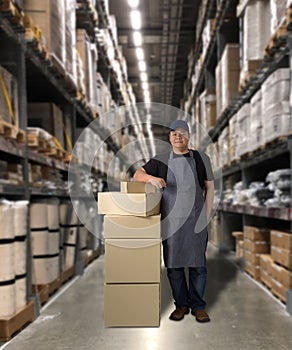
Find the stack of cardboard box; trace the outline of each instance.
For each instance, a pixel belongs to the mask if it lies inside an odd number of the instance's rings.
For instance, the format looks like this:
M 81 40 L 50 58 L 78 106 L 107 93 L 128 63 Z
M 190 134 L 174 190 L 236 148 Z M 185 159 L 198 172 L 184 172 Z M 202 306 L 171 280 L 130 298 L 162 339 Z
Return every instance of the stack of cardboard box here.
M 280 231 L 272 230 L 271 233 L 271 256 L 274 261 L 271 265 L 271 273 L 272 277 L 271 282 L 271 287 L 273 294 L 277 295 L 282 301 L 286 302 L 286 294 L 287 290 L 292 289 L 292 238 L 291 233 L 288 233 Z
M 161 261 L 160 214 L 159 216 L 161 195 L 152 185 L 136 182 L 121 182 L 121 192 L 104 192 L 98 194 L 98 208 L 99 214 L 106 214 L 104 219 L 105 255 L 104 319 L 105 327 L 122 326 L 159 326 L 160 318 L 160 285 Z
M 244 249 L 245 267 L 245 271 L 252 275 L 255 280 L 260 280 L 260 254 L 266 254 L 270 252 L 270 233 L 268 229 L 260 228 L 249 226 L 244 226 Z

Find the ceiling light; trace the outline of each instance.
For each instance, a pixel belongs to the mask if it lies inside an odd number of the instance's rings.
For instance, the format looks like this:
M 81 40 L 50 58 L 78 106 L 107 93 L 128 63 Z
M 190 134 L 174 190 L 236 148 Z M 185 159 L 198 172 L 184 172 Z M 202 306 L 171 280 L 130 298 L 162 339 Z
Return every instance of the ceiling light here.
M 140 11 L 136 10 L 132 10 L 130 15 L 131 19 L 132 27 L 134 30 L 140 30 L 141 28 L 141 16 Z
M 143 82 L 147 81 L 148 79 L 148 77 L 146 73 L 144 72 L 140 74 L 141 80 Z
M 144 52 L 142 48 L 136 48 L 136 55 L 138 60 L 144 60 Z
M 133 33 L 133 39 L 135 46 L 141 46 L 142 44 L 142 37 L 140 32 L 136 31 L 134 32 Z
M 128 3 L 130 7 L 135 8 L 139 5 L 139 0 L 128 0 Z
M 148 82 L 143 82 L 142 85 L 143 90 L 149 90 L 149 86 Z
M 141 72 L 145 72 L 146 70 L 146 65 L 145 61 L 139 61 L 138 63 L 139 69 Z

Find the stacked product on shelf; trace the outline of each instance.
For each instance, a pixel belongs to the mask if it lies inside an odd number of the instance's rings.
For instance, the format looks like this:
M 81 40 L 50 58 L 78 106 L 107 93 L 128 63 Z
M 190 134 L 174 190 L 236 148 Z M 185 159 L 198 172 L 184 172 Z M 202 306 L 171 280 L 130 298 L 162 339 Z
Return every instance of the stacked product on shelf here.
M 59 213 L 58 211 L 59 203 L 58 199 L 47 199 L 30 202 L 30 229 L 31 239 L 32 261 L 32 283 L 35 285 L 39 285 L 48 284 L 54 281 L 60 277 L 60 260 L 59 243 L 60 239 L 59 224 Z
M 217 104 L 216 108 L 217 118 L 219 118 L 221 114 L 230 104 L 236 96 L 238 92 L 239 74 L 240 70 L 239 61 L 239 44 L 226 44 L 225 48 L 222 55 L 221 59 L 216 68 L 216 100 Z
M 271 230 L 271 258 L 274 260 L 271 264 L 271 289 L 273 293 L 279 297 L 282 301 L 286 302 L 286 294 L 287 290 L 292 289 L 292 238 L 291 233 L 281 231 Z
M 218 214 L 215 214 L 209 225 L 209 229 L 210 237 L 209 239 L 211 243 L 217 247 L 219 247 L 220 243 L 220 218 Z
M 19 120 L 18 95 L 18 86 L 16 78 L 2 66 L 0 66 L 0 121 L 3 120 L 8 123 L 12 124 L 18 127 Z M 3 133 L 4 129 L 1 133 Z
M 234 231 L 233 230 L 232 235 L 235 239 L 235 248 L 236 258 L 240 259 L 244 257 L 244 236 L 243 232 L 239 231 Z
M 250 127 L 249 131 L 250 133 L 250 137 L 248 137 L 248 146 L 246 151 L 249 152 L 257 149 L 261 146 L 264 145 L 264 132 L 262 104 L 262 94 L 261 90 L 258 90 L 251 99 L 250 104 Z
M 255 280 L 260 281 L 260 254 L 266 254 L 270 253 L 270 231 L 265 228 L 260 228 L 249 226 L 244 226 L 244 231 L 243 235 L 244 239 L 244 251 L 245 265 L 245 269 Z
M 263 58 L 265 48 L 271 36 L 271 17 L 270 0 L 253 0 L 248 2 L 248 3 L 243 14 L 243 30 L 242 47 L 243 63 L 240 74 L 240 81 L 242 83 L 252 75 L 260 65 Z
M 244 154 L 248 152 L 251 132 L 250 134 L 250 103 L 245 103 L 239 110 L 236 115 L 236 121 L 237 127 L 236 125 L 238 139 L 237 137 L 237 156 L 240 157 Z
M 160 205 L 161 193 L 156 191 L 155 187 L 148 184 L 135 182 L 121 182 L 121 192 L 104 192 L 98 194 L 98 208 L 99 214 L 106 214 L 104 220 L 105 254 L 105 273 L 104 322 L 106 327 L 123 326 L 159 326 L 160 320 L 160 290 L 161 250 L 160 227 Z
M 261 144 L 269 142 L 280 136 L 284 136 L 289 134 L 291 127 L 290 99 L 291 95 L 290 82 L 290 68 L 279 68 L 269 76 L 261 86 L 262 96 L 262 105 L 261 105 L 263 120 L 264 140 Z
M 0 183 L 3 184 L 9 184 L 22 185 L 23 183 L 23 169 L 21 164 L 13 163 L 9 163 L 5 161 L 0 161 Z
M 211 129 L 216 123 L 216 97 L 215 90 L 213 89 L 206 89 L 200 96 L 201 114 L 201 118 L 200 122 L 202 127 L 205 134 L 207 134 L 207 131 Z
M 263 284 L 270 289 L 272 288 L 272 271 L 271 264 L 273 263 L 273 259 L 272 259 L 270 254 L 260 254 L 260 279 Z
M 76 34 L 77 38 L 76 43 L 76 48 L 80 57 L 82 62 L 84 81 L 85 90 L 85 94 L 87 101 L 92 105 L 96 107 L 97 105 L 96 77 L 96 71 L 97 53 L 95 45 L 91 43 L 89 38 L 85 29 L 77 29 Z
M 224 128 L 221 134 L 218 139 L 219 157 L 220 162 L 221 166 L 225 166 L 230 164 L 230 160 L 229 143 L 229 126 L 225 127 L 227 128 Z
M 229 119 L 229 154 L 230 162 L 238 160 L 240 158 L 238 152 L 239 137 L 238 136 L 239 131 L 238 128 L 238 115 L 236 114 Z
M 0 203 L 0 216 L 1 222 L 0 245 L 0 318 L 4 318 L 13 315 L 27 304 L 26 298 L 26 247 L 27 227 L 26 223 L 27 213 L 27 207 L 28 203 L 24 201 L 11 202 L 3 199 Z
M 17 201 L 13 202 L 14 214 L 14 233 L 15 237 L 14 248 L 14 260 L 15 278 L 16 300 L 16 310 L 23 308 L 27 302 L 27 286 L 26 288 L 27 280 L 27 251 L 26 247 L 27 227 L 28 201 Z
M 68 270 L 73 268 L 75 264 L 78 246 L 79 224 L 79 220 L 74 210 L 72 203 L 69 201 L 63 201 L 60 205 L 59 209 L 60 211 L 59 216 L 60 214 L 60 227 L 61 235 L 60 239 L 61 259 L 61 270 L 63 271 Z

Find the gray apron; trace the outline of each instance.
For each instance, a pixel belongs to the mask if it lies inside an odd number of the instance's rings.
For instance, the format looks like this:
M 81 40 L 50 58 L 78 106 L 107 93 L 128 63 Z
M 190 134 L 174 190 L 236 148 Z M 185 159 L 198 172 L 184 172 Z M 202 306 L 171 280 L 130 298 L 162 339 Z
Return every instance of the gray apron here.
M 163 243 L 163 254 L 165 266 L 169 268 L 190 267 L 202 267 L 206 265 L 206 260 L 205 255 L 207 244 L 208 236 L 206 220 L 206 213 L 204 203 L 203 191 L 199 184 L 195 161 L 192 150 L 189 157 L 180 156 L 175 159 L 171 151 L 168 162 L 167 185 L 162 194 L 161 209 L 161 231 Z

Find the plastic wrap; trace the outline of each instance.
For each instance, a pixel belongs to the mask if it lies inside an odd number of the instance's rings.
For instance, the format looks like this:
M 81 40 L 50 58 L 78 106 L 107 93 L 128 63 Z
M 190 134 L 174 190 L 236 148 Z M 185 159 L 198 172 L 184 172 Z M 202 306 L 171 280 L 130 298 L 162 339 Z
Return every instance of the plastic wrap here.
M 14 265 L 14 241 L 11 241 L 11 243 L 0 243 L 0 282 L 5 281 L 13 280 L 15 276 Z
M 270 0 L 271 18 L 271 33 L 274 33 L 280 25 L 285 17 L 286 11 L 286 1 L 284 0 Z
M 23 308 L 26 304 L 26 277 L 22 277 L 20 278 L 16 278 L 15 285 L 15 298 L 16 310 Z
M 0 239 L 14 239 L 15 234 L 14 229 L 14 209 L 12 203 L 12 202 L 5 200 L 0 200 L 0 218 L 1 226 L 0 235 Z
M 271 35 L 270 26 L 270 17 L 271 17 L 269 0 L 253 0 L 248 3 L 243 18 L 243 61 L 255 60 L 263 58 L 264 49 Z
M 215 70 L 216 82 L 216 110 L 217 120 L 220 116 L 222 111 L 222 93 L 221 89 L 222 81 L 222 65 L 220 60 L 217 65 Z
M 248 140 L 249 144 L 249 151 L 252 151 L 265 144 L 264 134 L 263 123 L 262 118 L 263 120 L 261 107 L 262 105 L 261 100 L 262 102 L 262 97 L 261 90 L 258 90 L 251 100 L 250 119 L 250 136 Z
M 249 151 L 250 141 L 250 134 L 251 136 L 250 129 L 250 103 L 245 103 L 238 112 L 237 115 L 237 126 L 238 134 L 237 153 L 238 157 L 239 157 Z
M 229 150 L 229 127 L 226 127 L 222 132 L 218 139 L 219 155 L 220 162 L 221 166 L 224 166 L 229 164 L 230 163 Z
M 0 318 L 1 318 L 15 314 L 16 309 L 15 300 L 15 282 L 14 280 L 8 285 L 0 286 Z
M 34 229 L 47 228 L 48 228 L 48 222 L 47 205 L 45 201 L 41 201 L 43 202 L 31 203 L 30 206 L 30 227 Z
M 230 162 L 239 158 L 238 149 L 238 129 L 237 114 L 236 114 L 232 116 L 229 121 L 229 148 Z
M 66 5 L 65 10 L 65 19 L 66 41 L 66 71 L 70 76 L 74 83 L 77 84 L 77 80 L 76 57 L 76 52 L 75 48 L 76 44 L 76 1 L 74 0 L 65 0 Z

